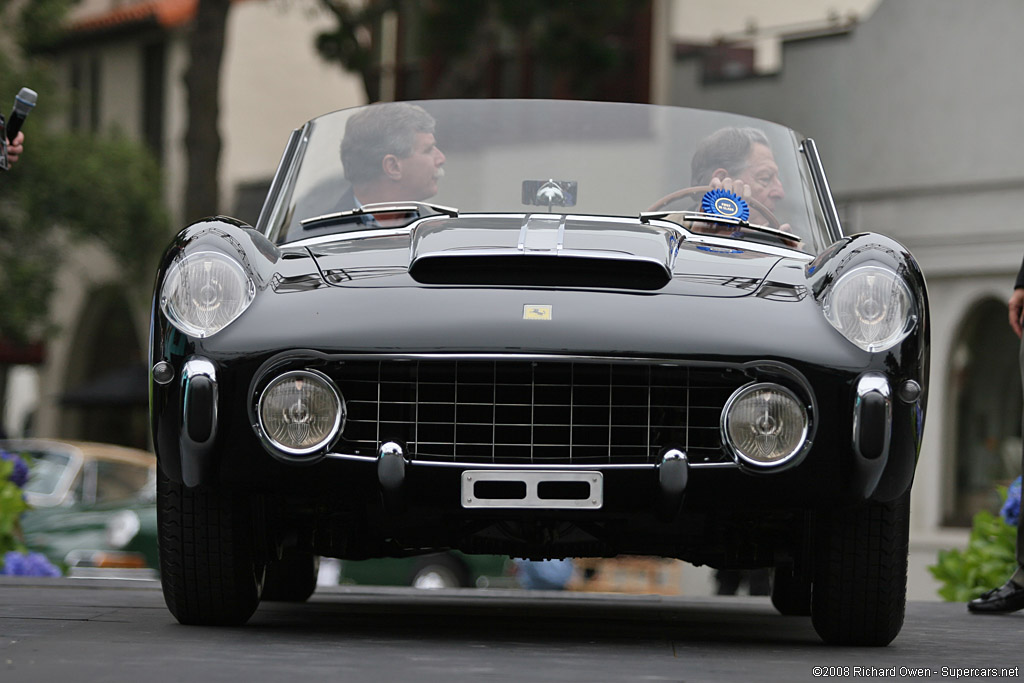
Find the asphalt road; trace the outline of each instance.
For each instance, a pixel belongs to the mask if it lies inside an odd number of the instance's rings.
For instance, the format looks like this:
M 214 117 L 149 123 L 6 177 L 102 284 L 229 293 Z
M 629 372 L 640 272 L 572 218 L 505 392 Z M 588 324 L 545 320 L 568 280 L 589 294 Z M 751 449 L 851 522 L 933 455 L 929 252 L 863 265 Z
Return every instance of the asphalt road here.
M 887 648 L 838 648 L 822 645 L 807 619 L 779 616 L 765 597 L 678 597 L 463 589 L 425 592 L 408 589 L 338 587 L 319 590 L 307 604 L 264 603 L 245 628 L 180 627 L 166 609 L 157 583 L 0 577 L 0 681 L 7 683 L 73 680 L 145 683 L 227 681 L 420 681 L 800 681 L 821 678 L 896 680 L 914 677 L 954 680 L 1018 680 L 1024 668 L 1024 614 L 981 617 L 968 614 L 961 603 L 911 602 L 902 634 Z

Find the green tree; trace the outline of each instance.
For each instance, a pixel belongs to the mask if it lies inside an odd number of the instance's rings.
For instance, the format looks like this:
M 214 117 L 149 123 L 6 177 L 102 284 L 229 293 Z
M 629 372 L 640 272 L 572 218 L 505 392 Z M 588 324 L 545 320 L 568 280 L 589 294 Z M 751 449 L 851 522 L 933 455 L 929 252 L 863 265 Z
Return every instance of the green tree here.
M 0 341 L 16 344 L 42 340 L 53 331 L 49 308 L 64 253 L 87 239 L 103 244 L 116 261 L 125 288 L 139 305 L 150 297 L 149 284 L 159 255 L 170 237 L 169 222 L 161 197 L 161 176 L 158 164 L 143 146 L 118 136 L 59 132 L 45 122 L 60 109 L 60 99 L 49 75 L 45 58 L 21 51 L 20 45 L 37 50 L 54 37 L 53 28 L 69 3 L 62 0 L 32 0 L 16 5 L 0 0 L 0 33 L 20 36 L 18 42 L 0 39 L 0 89 L 0 105 L 5 111 L 22 85 L 39 91 L 39 104 L 25 123 L 26 151 L 9 172 L 0 171 L 0 302 Z M 2 412 L 6 369 L 0 365 L 0 408 Z
M 638 78 L 635 46 L 622 38 L 621 28 L 632 24 L 650 5 L 650 0 L 608 0 L 585 2 L 574 0 L 431 0 L 413 3 L 400 0 L 370 0 L 357 7 L 344 0 L 320 0 L 339 22 L 337 28 L 318 36 L 317 47 L 322 57 L 362 76 L 369 101 L 379 100 L 379 57 L 373 37 L 379 35 L 382 15 L 395 10 L 402 13 L 406 25 L 412 26 L 413 37 L 403 43 L 405 62 L 433 63 L 436 72 L 425 86 L 422 97 L 482 97 L 490 94 L 493 65 L 507 57 L 537 65 L 549 76 L 547 85 L 520 95 L 603 99 L 602 85 L 609 77 Z
M 40 104 L 24 126 L 27 138 L 25 154 L 11 170 L 0 175 L 0 301 L 4 302 L 0 316 L 0 337 L 23 343 L 48 330 L 48 305 L 65 243 L 87 238 L 97 240 L 105 246 L 118 263 L 124 284 L 148 283 L 161 250 L 169 238 L 169 221 L 162 203 L 160 169 L 150 154 L 140 145 L 123 138 L 48 132 L 44 123 L 47 91 L 52 91 L 40 70 L 30 77 L 12 68 L 9 61 L 0 56 L 0 92 L 17 93 L 20 85 L 32 83 L 40 93 Z
M 227 19 L 231 0 L 199 0 L 189 42 L 189 65 L 184 75 L 188 101 L 188 119 L 185 139 L 188 162 L 187 181 L 185 196 L 185 218 L 188 222 L 219 213 L 219 185 L 218 172 L 221 149 L 221 138 L 218 126 L 221 65 L 225 41 Z
M 369 101 L 376 101 L 380 99 L 379 80 L 376 73 L 372 35 L 385 13 L 396 10 L 400 4 L 399 0 L 367 0 L 362 6 L 342 0 L 321 0 L 321 4 L 333 15 L 337 22 L 337 28 L 320 34 L 316 40 L 316 48 L 325 60 L 339 63 L 344 69 L 360 75 Z

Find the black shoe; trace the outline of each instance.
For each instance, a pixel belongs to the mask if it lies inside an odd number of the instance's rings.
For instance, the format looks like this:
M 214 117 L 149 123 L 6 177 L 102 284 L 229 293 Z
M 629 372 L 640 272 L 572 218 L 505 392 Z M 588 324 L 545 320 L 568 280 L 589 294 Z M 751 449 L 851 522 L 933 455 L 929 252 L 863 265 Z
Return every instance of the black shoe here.
M 993 589 L 970 601 L 967 606 L 969 611 L 977 613 L 1006 613 L 1024 609 L 1024 587 L 1018 585 L 1011 580 L 999 588 Z

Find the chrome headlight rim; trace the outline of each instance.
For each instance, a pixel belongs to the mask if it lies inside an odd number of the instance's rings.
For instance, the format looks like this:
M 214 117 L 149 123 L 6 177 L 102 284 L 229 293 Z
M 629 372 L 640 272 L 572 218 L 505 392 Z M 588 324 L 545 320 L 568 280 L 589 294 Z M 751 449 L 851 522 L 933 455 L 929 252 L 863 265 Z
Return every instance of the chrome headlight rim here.
M 242 264 L 235 258 L 221 251 L 213 249 L 204 249 L 186 253 L 173 261 L 168 269 L 161 285 L 159 296 L 159 307 L 170 324 L 180 331 L 190 336 L 202 339 L 215 335 L 232 324 L 248 309 L 255 297 L 256 289 L 255 283 Z M 236 283 L 241 291 L 240 301 L 232 312 L 217 324 L 203 326 L 196 321 L 188 319 L 188 314 L 175 306 L 176 296 L 182 282 L 189 277 L 189 271 L 203 261 L 213 261 L 227 267 L 227 272 L 236 278 Z
M 723 407 L 720 419 L 720 429 L 722 441 L 737 460 L 738 464 L 756 471 L 775 471 L 785 469 L 799 463 L 810 449 L 811 443 L 810 436 L 812 425 L 812 408 L 794 391 L 785 385 L 769 381 L 755 381 L 744 385 L 735 390 Z M 729 417 L 734 406 L 738 401 L 750 394 L 765 389 L 770 389 L 788 396 L 800 408 L 803 418 L 803 424 L 797 445 L 784 456 L 771 461 L 756 460 L 742 451 L 734 442 L 729 431 Z
M 914 331 L 919 318 L 917 301 L 906 279 L 893 269 L 878 263 L 867 263 L 855 267 L 839 276 L 829 287 L 822 301 L 822 311 L 827 321 L 847 340 L 859 348 L 870 353 L 887 351 L 905 340 Z M 906 309 L 901 327 L 895 326 L 889 334 L 879 339 L 869 340 L 857 338 L 854 331 L 845 328 L 839 317 L 845 313 L 849 315 L 849 311 L 841 311 L 837 298 L 858 279 L 872 274 L 884 277 L 890 282 L 890 287 L 895 287 L 906 301 Z
M 347 411 L 344 399 L 334 381 L 325 373 L 312 369 L 292 369 L 270 377 L 263 385 L 256 401 L 255 410 L 260 439 L 276 456 L 290 462 L 315 462 L 317 458 L 311 457 L 326 454 L 340 436 L 344 428 L 347 415 Z M 328 389 L 336 405 L 335 415 L 332 424 L 325 437 L 317 442 L 314 446 L 303 448 L 293 448 L 279 442 L 272 438 L 264 422 L 263 413 L 264 400 L 271 388 L 281 383 L 299 377 L 310 379 L 320 383 Z

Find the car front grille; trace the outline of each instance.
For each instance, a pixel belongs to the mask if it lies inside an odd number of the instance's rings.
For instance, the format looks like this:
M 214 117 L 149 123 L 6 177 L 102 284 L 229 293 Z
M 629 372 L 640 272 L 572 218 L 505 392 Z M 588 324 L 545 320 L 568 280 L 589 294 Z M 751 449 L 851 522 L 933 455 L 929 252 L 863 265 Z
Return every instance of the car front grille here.
M 392 440 L 403 444 L 409 457 L 419 461 L 477 464 L 616 465 L 653 464 L 667 447 L 683 449 L 693 464 L 729 462 L 721 442 L 719 423 L 722 408 L 734 390 L 749 380 L 740 372 L 670 364 L 504 360 L 429 360 L 347 361 L 329 370 L 346 401 L 347 421 L 337 450 L 364 456 L 376 455 L 379 444 Z

